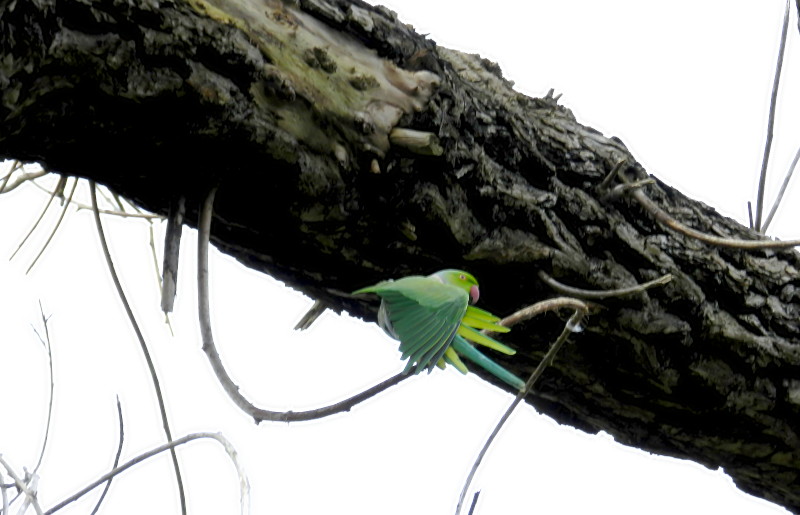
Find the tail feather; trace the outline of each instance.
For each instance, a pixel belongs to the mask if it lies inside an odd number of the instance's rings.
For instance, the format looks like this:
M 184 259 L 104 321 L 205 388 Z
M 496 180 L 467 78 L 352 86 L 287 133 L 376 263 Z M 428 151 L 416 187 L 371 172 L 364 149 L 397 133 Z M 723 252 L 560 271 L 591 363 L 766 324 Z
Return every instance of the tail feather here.
M 525 386 L 525 382 L 483 354 L 459 335 L 456 335 L 452 343 L 452 347 L 458 354 L 479 366 L 507 384 L 519 390 L 523 390 Z

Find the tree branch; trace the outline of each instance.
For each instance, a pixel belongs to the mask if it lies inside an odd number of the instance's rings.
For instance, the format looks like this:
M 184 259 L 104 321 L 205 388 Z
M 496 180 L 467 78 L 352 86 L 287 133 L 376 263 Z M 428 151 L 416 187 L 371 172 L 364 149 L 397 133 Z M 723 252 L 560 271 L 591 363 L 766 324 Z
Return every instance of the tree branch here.
M 451 267 L 468 269 L 480 278 L 487 309 L 508 314 L 554 295 L 539 270 L 561 283 L 585 290 L 614 290 L 672 274 L 670 284 L 629 297 L 606 299 L 525 400 L 558 421 L 590 432 L 605 431 L 622 443 L 724 469 L 741 489 L 796 510 L 800 509 L 798 417 L 800 413 L 800 385 L 794 372 L 800 362 L 800 257 L 794 250 L 715 247 L 664 227 L 634 198 L 607 199 L 597 190 L 610 171 L 625 159 L 635 180 L 653 179 L 646 196 L 661 210 L 686 227 L 725 239 L 758 240 L 761 236 L 649 176 L 621 142 L 580 124 L 555 97 L 530 98 L 516 92 L 491 61 L 440 47 L 401 22 L 391 11 L 352 0 L 317 0 L 298 3 L 204 0 L 153 3 L 135 0 L 43 0 L 0 4 L 0 61 L 15 65 L 1 68 L 0 157 L 39 162 L 62 174 L 93 178 L 153 213 L 167 215 L 170 199 L 185 197 L 187 220 L 196 220 L 208 189 L 218 184 L 212 243 L 246 265 L 280 280 L 334 309 L 374 320 L 376 307 L 347 293 L 370 282 Z M 507 340 L 519 353 L 497 359 L 503 367 L 524 378 L 540 360 L 565 321 L 553 315 L 520 323 Z M 428 155 L 391 142 L 391 132 L 407 128 Z

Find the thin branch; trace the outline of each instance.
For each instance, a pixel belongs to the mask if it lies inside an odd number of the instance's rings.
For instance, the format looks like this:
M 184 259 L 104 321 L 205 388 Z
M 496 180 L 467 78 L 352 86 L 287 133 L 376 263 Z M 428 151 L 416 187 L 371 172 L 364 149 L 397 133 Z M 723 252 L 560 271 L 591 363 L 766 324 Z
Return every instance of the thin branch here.
M 160 413 L 165 434 L 168 441 L 172 440 L 165 404 L 156 370 L 145 340 L 126 297 L 112 261 L 97 207 L 96 183 L 90 179 L 90 191 L 95 222 L 103 251 L 111 276 L 129 319 L 139 342 L 149 370 L 159 406 Z M 171 447 L 171 453 L 179 494 L 182 513 L 186 515 L 186 499 L 176 451 Z
M 13 259 L 29 238 L 33 233 L 40 223 L 44 217 L 52 202 L 55 197 L 59 187 L 57 187 L 50 195 L 48 200 L 38 219 L 33 225 L 27 234 L 14 252 L 9 259 L 9 261 Z M 59 185 L 67 180 L 67 176 L 61 176 L 59 179 Z
M 307 311 L 296 325 L 295 324 L 294 330 L 307 330 L 327 309 L 327 304 L 320 300 L 315 300 L 311 308 Z
M 19 169 L 23 166 L 19 160 L 15 160 L 12 164 L 11 168 L 5 176 L 1 179 L 0 188 L 0 193 L 4 190 L 14 172 Z
M 100 485 L 133 466 L 169 449 L 174 452 L 175 448 L 190 441 L 205 438 L 213 439 L 221 444 L 235 466 L 240 482 L 240 490 L 241 496 L 240 501 L 242 514 L 246 513 L 249 503 L 249 481 L 238 459 L 238 454 L 228 440 L 222 434 L 216 433 L 203 432 L 190 434 L 173 441 L 164 444 L 139 455 L 105 474 L 95 481 L 76 493 L 46 511 L 43 515 L 50 515 L 70 504 Z
M 790 5 L 789 0 L 787 0 L 783 20 L 781 36 L 777 61 L 770 101 L 767 132 L 761 171 L 759 180 L 756 203 L 756 208 L 755 231 L 762 232 L 762 226 L 763 204 L 766 178 L 769 159 L 773 137 L 777 96 L 779 88 L 781 72 L 783 63 L 788 30 Z
M 468 514 L 469 515 L 474 515 L 477 504 L 481 491 L 479 490 L 475 492 Z
M 117 468 L 120 460 L 124 439 L 124 423 L 121 405 L 118 395 L 116 401 L 118 416 L 119 438 L 118 447 L 114 461 L 113 468 Z M 91 515 L 95 515 L 98 511 L 110 488 L 113 477 L 113 475 L 106 483 L 105 487 L 93 510 L 92 510 Z
M 667 274 L 650 281 L 630 287 L 610 290 L 592 290 L 582 289 L 566 285 L 554 279 L 545 272 L 540 270 L 538 275 L 547 284 L 560 293 L 576 297 L 590 299 L 601 299 L 613 297 L 619 297 L 642 292 L 650 288 L 663 285 L 669 283 L 673 278 L 672 274 Z
M 7 462 L 3 458 L 0 454 L 0 466 L 3 467 L 14 482 L 18 490 L 20 490 L 26 497 L 26 501 L 31 503 L 37 515 L 44 515 L 37 499 L 36 493 L 31 491 L 25 483 L 14 471 Z
M 678 232 L 685 235 L 712 245 L 729 248 L 734 248 L 746 250 L 771 249 L 779 249 L 795 247 L 800 245 L 800 240 L 776 241 L 778 240 L 745 240 L 725 238 L 707 234 L 688 227 L 683 224 L 672 217 L 655 204 L 641 189 L 634 189 L 630 193 L 656 220 Z
M 162 311 L 166 314 L 172 312 L 176 294 L 180 247 L 185 211 L 185 197 L 181 195 L 172 199 L 170 203 L 164 240 L 162 277 L 160 281 L 161 301 Z
M 100 214 L 116 216 L 123 218 L 142 218 L 151 220 L 154 219 L 163 219 L 163 216 L 155 214 L 149 214 L 141 212 L 135 212 L 133 213 L 125 211 L 98 209 Z M 32 184 L 44 192 L 54 196 L 58 194 L 58 189 L 52 192 L 37 182 L 33 181 Z M 76 207 L 78 211 L 83 210 L 92 210 L 92 206 L 75 201 L 71 204 Z
M 241 394 L 238 387 L 229 376 L 222 363 L 214 342 L 211 326 L 209 299 L 209 280 L 208 253 L 213 205 L 216 189 L 212 189 L 207 196 L 201 209 L 198 227 L 198 312 L 201 335 L 203 342 L 203 349 L 220 384 L 236 406 L 249 415 L 258 423 L 265 420 L 287 422 L 314 420 L 349 410 L 354 406 L 403 381 L 411 376 L 400 373 L 350 398 L 326 407 L 302 412 L 279 412 L 259 408 L 254 405 Z
M 35 172 L 26 172 L 19 175 L 16 178 L 13 182 L 9 182 L 6 178 L 6 182 L 0 190 L 0 194 L 4 194 L 9 192 L 15 189 L 19 186 L 28 181 L 32 181 L 49 173 L 48 171 L 44 170 L 40 170 Z
M 470 471 L 460 494 L 456 509 L 456 515 L 460 514 L 467 493 L 479 466 L 486 454 L 491 444 L 515 409 L 528 394 L 541 376 L 545 369 L 551 365 L 556 355 L 571 333 L 579 330 L 581 321 L 588 312 L 589 308 L 585 303 L 582 308 L 576 309 L 565 325 L 564 328 L 527 381 L 524 389 L 519 392 L 506 411 L 500 419 L 479 453 Z
M 603 180 L 598 186 L 598 190 L 603 191 L 607 190 L 613 181 L 620 173 L 623 167 L 627 167 L 628 160 L 623 158 L 623 159 L 618 160 L 614 167 L 606 176 Z
M 574 310 L 584 310 L 591 311 L 592 305 L 571 297 L 559 297 L 538 302 L 535 304 L 519 310 L 498 322 L 499 325 L 510 327 L 530 319 L 542 313 L 562 308 L 570 308 Z
M 8 488 L 4 482 L 4 477 L 2 471 L 0 471 L 0 498 L 2 498 L 2 515 L 9 515 L 9 504 L 8 499 L 7 488 Z
M 40 453 L 36 465 L 33 470 L 33 474 L 36 474 L 42 463 L 46 447 L 48 441 L 52 418 L 54 395 L 54 385 L 53 364 L 51 344 L 48 325 L 48 318 L 44 316 L 43 308 L 39 300 L 40 312 L 44 329 L 44 339 L 34 328 L 34 331 L 47 351 L 48 357 L 50 384 L 47 421 L 45 433 Z
M 149 243 L 153 260 L 153 264 L 155 272 L 157 287 L 159 292 L 162 291 L 162 275 L 159 266 L 159 262 L 155 242 L 155 229 L 152 220 L 148 220 L 149 226 Z M 165 323 L 170 331 L 171 337 L 175 334 L 170 320 L 169 313 L 164 313 Z
M 75 178 L 73 185 L 68 198 L 63 207 L 60 215 L 49 236 L 39 252 L 26 271 L 26 274 L 30 272 L 49 245 L 61 224 L 66 214 L 76 189 L 79 180 Z
M 764 223 L 762 230 L 766 232 L 781 203 L 786 190 L 800 158 L 800 148 L 798 148 L 791 164 L 782 184 L 778 194 L 774 203 Z
M 621 191 L 627 192 L 659 222 L 686 236 L 717 246 L 747 250 L 768 249 L 780 249 L 800 246 L 800 240 L 777 241 L 773 240 L 745 240 L 719 237 L 701 232 L 686 226 L 672 217 L 663 210 L 645 194 L 641 187 L 650 183 L 646 180 L 633 182 L 629 180 L 622 171 L 625 167 L 619 165 L 627 162 L 622 159 L 602 182 L 609 183 L 612 177 L 618 177 L 623 183 Z

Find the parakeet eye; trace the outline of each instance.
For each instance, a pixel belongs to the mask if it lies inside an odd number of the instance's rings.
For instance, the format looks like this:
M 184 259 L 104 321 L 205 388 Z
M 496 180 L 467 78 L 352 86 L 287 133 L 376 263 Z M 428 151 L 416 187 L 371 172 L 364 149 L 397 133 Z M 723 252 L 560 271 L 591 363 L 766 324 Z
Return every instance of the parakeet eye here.
M 465 281 L 466 277 L 464 274 L 460 274 L 459 277 L 459 279 L 463 281 L 464 279 Z

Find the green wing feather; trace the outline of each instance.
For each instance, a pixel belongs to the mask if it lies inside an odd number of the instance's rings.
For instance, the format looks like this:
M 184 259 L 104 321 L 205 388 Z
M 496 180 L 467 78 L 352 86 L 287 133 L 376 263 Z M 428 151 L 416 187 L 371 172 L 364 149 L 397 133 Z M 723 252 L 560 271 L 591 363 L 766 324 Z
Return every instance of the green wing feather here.
M 466 313 L 462 320 L 464 324 L 477 329 L 486 329 L 495 332 L 502 333 L 506 333 L 510 331 L 510 328 L 503 326 L 497 324 L 501 319 L 487 311 L 473 306 L 468 306 Z
M 463 317 L 467 310 L 469 295 L 463 290 L 427 277 L 417 276 L 410 276 L 394 281 L 386 281 L 358 290 L 353 293 L 375 293 L 381 296 L 391 327 L 384 330 L 400 339 L 400 349 L 403 359 L 409 359 L 406 370 L 418 373 L 424 369 L 432 370 L 443 356 L 459 329 Z

